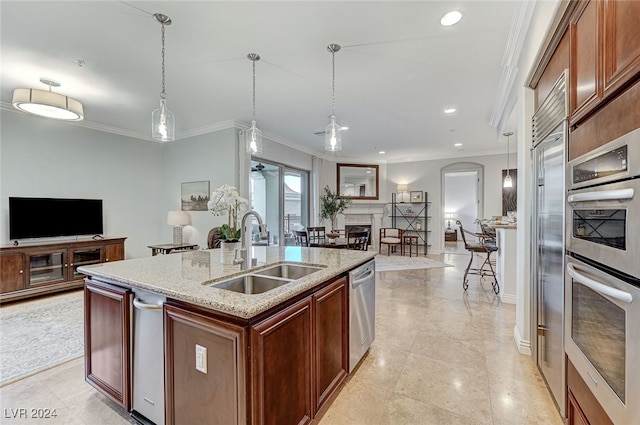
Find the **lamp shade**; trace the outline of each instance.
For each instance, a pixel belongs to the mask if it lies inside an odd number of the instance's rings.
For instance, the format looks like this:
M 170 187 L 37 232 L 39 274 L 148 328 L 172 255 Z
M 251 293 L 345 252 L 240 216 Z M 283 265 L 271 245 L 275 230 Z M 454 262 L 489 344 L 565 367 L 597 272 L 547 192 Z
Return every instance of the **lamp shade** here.
M 12 104 L 17 109 L 35 115 L 62 120 L 77 121 L 83 120 L 84 116 L 82 103 L 70 97 L 53 92 L 35 89 L 15 89 L 13 95 Z
M 190 224 L 190 217 L 188 213 L 184 211 L 169 211 L 167 218 L 167 224 L 175 226 L 182 226 Z
M 398 184 L 397 187 L 397 191 L 400 192 L 405 192 L 409 191 L 409 187 L 408 184 Z

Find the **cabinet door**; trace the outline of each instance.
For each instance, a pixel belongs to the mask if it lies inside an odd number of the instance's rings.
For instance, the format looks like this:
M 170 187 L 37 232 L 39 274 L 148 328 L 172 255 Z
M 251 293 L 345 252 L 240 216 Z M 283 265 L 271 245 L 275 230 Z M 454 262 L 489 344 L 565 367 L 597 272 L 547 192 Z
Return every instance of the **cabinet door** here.
M 604 7 L 604 91 L 605 97 L 624 85 L 640 72 L 640 1 L 622 1 L 606 0 Z
M 252 424 L 257 425 L 269 424 L 274 425 L 305 424 L 310 423 L 312 416 L 312 400 L 311 363 L 312 359 L 311 340 L 311 302 L 308 298 L 257 324 L 251 330 L 251 367 L 253 404 L 252 409 Z
M 246 375 L 245 370 L 246 348 L 246 340 L 244 328 L 200 315 L 168 304 L 165 308 L 165 341 L 166 387 L 166 424 L 223 424 L 227 425 L 246 424 Z M 199 354 L 203 349 L 202 362 L 197 360 Z M 199 364 L 204 366 L 198 370 Z
M 569 390 L 568 395 L 568 412 L 567 425 L 589 425 L 589 424 L 573 395 Z
M 8 254 L 4 254 L 0 255 L 0 293 L 6 293 L 24 289 L 25 280 L 24 265 L 24 257 L 22 253 L 12 253 Z
M 40 286 L 44 286 L 67 281 L 68 269 L 67 249 L 62 248 L 49 251 L 31 251 L 26 253 L 26 259 L 28 267 L 28 274 L 26 283 L 27 287 L 32 288 Z
M 314 392 L 315 412 L 319 411 L 346 377 L 348 373 L 348 318 L 347 299 L 348 281 L 346 277 L 313 294 L 313 319 L 314 333 L 313 337 L 314 357 L 313 361 L 314 371 Z
M 115 244 L 109 244 L 105 245 L 105 253 L 104 262 L 117 261 L 124 260 L 124 243 L 119 243 Z
M 78 272 L 77 268 L 81 266 L 101 263 L 102 256 L 102 246 L 94 246 L 96 247 L 72 248 L 69 249 L 69 280 L 81 279 L 84 275 Z
M 131 297 L 132 291 L 112 285 L 91 282 L 88 279 L 85 283 L 84 297 L 85 303 L 85 380 L 119 405 L 129 411 L 131 410 L 131 378 L 130 353 L 131 339 L 130 335 Z
M 585 0 L 576 10 L 570 22 L 570 38 L 571 42 L 570 49 L 570 115 L 572 124 L 581 119 L 601 101 L 601 84 L 599 80 L 601 65 L 600 43 L 601 39 L 601 2 L 596 0 Z

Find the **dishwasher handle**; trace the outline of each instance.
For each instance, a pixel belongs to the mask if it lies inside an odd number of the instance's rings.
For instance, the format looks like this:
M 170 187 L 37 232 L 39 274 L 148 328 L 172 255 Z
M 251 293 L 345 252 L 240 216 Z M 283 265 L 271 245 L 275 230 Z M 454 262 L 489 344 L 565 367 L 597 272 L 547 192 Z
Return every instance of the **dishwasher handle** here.
M 356 277 L 355 277 L 351 283 L 352 287 L 357 287 L 361 285 L 370 279 L 371 276 L 375 273 L 374 269 L 370 269 L 360 274 Z
M 138 309 L 143 310 L 152 310 L 150 311 L 162 310 L 163 306 L 163 304 L 150 304 L 142 302 L 139 298 L 135 297 L 133 301 L 133 305 Z

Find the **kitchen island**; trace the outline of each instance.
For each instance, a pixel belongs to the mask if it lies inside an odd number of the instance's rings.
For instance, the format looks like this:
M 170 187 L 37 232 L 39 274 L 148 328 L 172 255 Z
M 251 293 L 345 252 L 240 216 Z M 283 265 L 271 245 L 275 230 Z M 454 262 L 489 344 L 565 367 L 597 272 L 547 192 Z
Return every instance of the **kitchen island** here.
M 148 408 L 161 410 L 160 414 L 151 412 L 145 416 L 157 423 L 294 424 L 315 422 L 326 409 L 348 374 L 349 298 L 348 272 L 373 258 L 374 252 L 285 246 L 254 247 L 252 255 L 258 259 L 257 266 L 243 272 L 237 265 L 221 264 L 220 250 L 196 251 L 130 260 L 81 268 L 81 272 L 88 275 L 85 284 L 85 375 L 88 382 L 135 416 Z M 295 271 L 297 265 L 305 265 L 306 275 L 292 275 L 286 280 L 273 279 L 279 286 L 261 293 L 250 294 L 214 287 L 248 274 L 263 280 L 259 273 L 272 273 L 274 269 L 286 277 L 286 268 Z M 153 357 L 159 358 L 161 365 L 145 374 L 156 378 L 162 385 L 161 395 L 145 397 L 136 403 L 135 391 L 146 386 L 135 370 L 153 364 Z M 161 301 L 156 329 L 140 328 L 145 310 L 154 306 L 133 309 L 131 305 L 146 306 L 140 294 L 150 294 Z M 135 344 L 139 337 L 155 333 L 161 335 L 154 341 Z M 144 347 L 157 347 L 149 354 L 137 354 Z

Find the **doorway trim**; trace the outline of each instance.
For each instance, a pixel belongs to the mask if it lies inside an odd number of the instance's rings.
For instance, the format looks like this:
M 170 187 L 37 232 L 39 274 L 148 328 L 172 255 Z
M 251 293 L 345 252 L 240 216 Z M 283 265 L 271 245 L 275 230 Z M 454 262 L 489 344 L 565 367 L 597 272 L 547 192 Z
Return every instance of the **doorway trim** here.
M 463 161 L 449 164 L 441 168 L 441 209 L 440 213 L 441 215 L 440 226 L 442 230 L 440 237 L 444 253 L 444 239 L 445 201 L 446 192 L 445 177 L 448 173 L 467 172 L 476 172 L 478 177 L 477 186 L 477 213 L 478 217 L 482 217 L 484 213 L 484 165 L 479 163 L 473 162 Z

